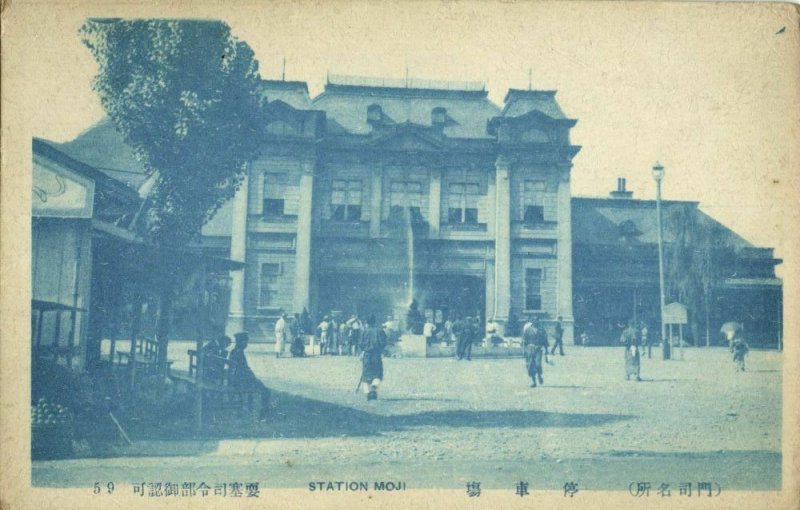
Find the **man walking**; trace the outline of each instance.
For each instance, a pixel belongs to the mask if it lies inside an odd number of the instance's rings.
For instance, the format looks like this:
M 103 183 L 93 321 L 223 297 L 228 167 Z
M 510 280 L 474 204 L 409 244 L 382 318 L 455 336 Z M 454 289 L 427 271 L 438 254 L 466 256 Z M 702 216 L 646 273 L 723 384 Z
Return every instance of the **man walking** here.
M 530 387 L 537 387 L 537 378 L 539 384 L 543 385 L 543 357 L 547 355 L 548 343 L 547 335 L 534 318 L 524 325 L 523 330 L 523 347 L 525 355 L 527 372 L 532 382 Z
M 627 327 L 621 334 L 620 341 L 625 347 L 625 379 L 628 380 L 633 376 L 636 381 L 641 381 L 640 374 L 640 352 L 639 347 L 641 342 L 639 330 L 635 326 L 634 322 L 630 321 Z
M 467 323 L 459 317 L 456 317 L 451 328 L 456 347 L 455 352 L 457 360 L 462 360 L 465 354 L 468 331 Z
M 383 378 L 383 371 L 382 354 L 386 344 L 386 337 L 383 329 L 377 326 L 377 322 L 374 316 L 370 316 L 367 320 L 367 324 L 362 334 L 362 344 L 363 348 L 362 357 L 362 367 L 361 384 L 368 401 L 377 399 L 377 389 Z
M 558 316 L 554 331 L 554 343 L 551 352 L 552 355 L 554 355 L 557 347 L 558 347 L 560 355 L 564 357 L 563 344 L 563 337 L 564 331 L 562 321 L 562 317 Z

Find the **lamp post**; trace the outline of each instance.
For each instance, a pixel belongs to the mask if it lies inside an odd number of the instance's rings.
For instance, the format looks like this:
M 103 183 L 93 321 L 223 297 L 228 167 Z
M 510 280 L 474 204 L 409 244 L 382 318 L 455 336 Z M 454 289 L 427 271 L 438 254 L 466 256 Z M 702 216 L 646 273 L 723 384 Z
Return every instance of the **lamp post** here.
M 660 309 L 662 351 L 663 359 L 668 360 L 671 355 L 666 332 L 666 324 L 664 321 L 665 297 L 664 263 L 663 242 L 663 233 L 661 203 L 661 183 L 665 174 L 664 168 L 660 163 L 656 162 L 652 169 L 652 174 L 656 184 L 657 228 L 658 226 L 658 249 L 659 271 Z

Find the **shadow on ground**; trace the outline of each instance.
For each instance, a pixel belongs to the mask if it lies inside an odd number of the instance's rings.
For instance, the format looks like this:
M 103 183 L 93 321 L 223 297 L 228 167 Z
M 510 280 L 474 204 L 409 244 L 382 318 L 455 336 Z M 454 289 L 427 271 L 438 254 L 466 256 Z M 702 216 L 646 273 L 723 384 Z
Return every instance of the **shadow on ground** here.
M 543 427 L 592 427 L 633 418 L 631 415 L 566 413 L 515 410 L 485 411 L 459 410 L 431 411 L 387 416 L 287 393 L 273 391 L 270 417 L 263 422 L 245 414 L 216 413 L 202 429 L 198 430 L 188 409 L 173 409 L 169 414 L 158 417 L 132 419 L 123 424 L 134 445 L 110 445 L 106 451 L 93 453 L 92 457 L 127 456 L 145 456 L 200 455 L 215 451 L 218 440 L 241 439 L 276 439 L 373 436 L 403 430 L 407 428 L 429 426 L 479 428 L 504 427 L 520 428 Z

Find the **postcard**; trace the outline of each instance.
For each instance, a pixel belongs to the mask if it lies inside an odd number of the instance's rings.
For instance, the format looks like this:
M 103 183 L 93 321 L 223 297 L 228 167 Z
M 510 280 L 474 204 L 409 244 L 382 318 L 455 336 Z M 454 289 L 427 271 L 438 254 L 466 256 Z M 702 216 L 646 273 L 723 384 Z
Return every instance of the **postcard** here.
M 2 131 L 2 343 L 0 348 L 1 508 L 531 508 L 797 508 L 798 502 L 797 296 L 800 37 L 797 8 L 788 4 L 637 2 L 263 2 L 131 3 L 15 1 L 3 4 Z

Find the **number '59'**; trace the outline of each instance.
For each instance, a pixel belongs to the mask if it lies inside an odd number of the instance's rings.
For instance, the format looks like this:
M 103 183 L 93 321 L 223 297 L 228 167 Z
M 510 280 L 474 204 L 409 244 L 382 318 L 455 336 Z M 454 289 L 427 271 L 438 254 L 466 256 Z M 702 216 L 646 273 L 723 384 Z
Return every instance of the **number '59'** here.
M 93 492 L 95 494 L 100 494 L 103 490 L 103 489 L 100 482 L 96 482 L 94 483 Z M 114 491 L 114 483 L 112 482 L 108 482 L 105 487 L 105 489 L 108 494 L 112 494 Z

